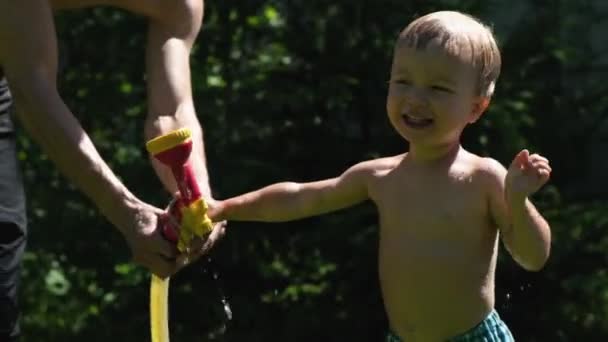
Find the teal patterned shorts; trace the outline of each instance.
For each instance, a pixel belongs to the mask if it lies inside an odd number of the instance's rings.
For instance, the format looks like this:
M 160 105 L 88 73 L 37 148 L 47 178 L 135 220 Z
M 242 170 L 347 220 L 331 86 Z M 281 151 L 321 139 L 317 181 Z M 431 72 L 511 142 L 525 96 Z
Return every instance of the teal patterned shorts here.
M 497 312 L 494 309 L 485 319 L 472 329 L 462 334 L 449 339 L 448 342 L 513 342 L 514 338 L 505 323 L 500 318 Z M 397 335 L 390 331 L 386 338 L 386 342 L 407 342 L 401 340 Z

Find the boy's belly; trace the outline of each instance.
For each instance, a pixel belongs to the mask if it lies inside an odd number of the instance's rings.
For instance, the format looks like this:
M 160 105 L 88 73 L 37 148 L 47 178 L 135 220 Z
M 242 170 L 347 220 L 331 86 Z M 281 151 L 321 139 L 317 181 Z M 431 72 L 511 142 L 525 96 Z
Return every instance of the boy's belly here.
M 379 270 L 383 298 L 391 329 L 407 341 L 441 341 L 469 330 L 485 318 L 494 306 L 494 282 L 495 252 L 490 255 L 484 255 L 486 249 L 469 246 L 454 245 L 454 241 L 416 241 L 410 238 L 405 241 L 380 241 Z

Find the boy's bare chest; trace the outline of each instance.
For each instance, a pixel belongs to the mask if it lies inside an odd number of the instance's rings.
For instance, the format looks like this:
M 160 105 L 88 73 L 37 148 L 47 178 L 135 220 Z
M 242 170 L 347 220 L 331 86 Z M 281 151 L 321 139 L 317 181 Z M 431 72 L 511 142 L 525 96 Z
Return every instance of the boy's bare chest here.
M 418 177 L 410 177 L 404 174 L 384 177 L 377 182 L 373 190 L 383 229 L 395 233 L 412 234 L 423 239 L 443 238 L 455 234 L 468 234 L 473 227 L 478 227 L 487 221 L 487 207 L 483 190 L 473 176 L 462 174 L 452 174 L 441 177 L 424 176 Z

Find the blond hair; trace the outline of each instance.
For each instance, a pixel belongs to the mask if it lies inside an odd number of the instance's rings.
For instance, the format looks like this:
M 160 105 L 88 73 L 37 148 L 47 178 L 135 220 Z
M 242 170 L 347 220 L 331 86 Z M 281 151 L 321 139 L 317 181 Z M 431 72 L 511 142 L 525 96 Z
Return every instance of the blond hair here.
M 420 49 L 426 48 L 431 42 L 437 43 L 449 53 L 458 56 L 467 54 L 478 73 L 477 90 L 478 95 L 489 97 L 493 95 L 496 81 L 500 73 L 501 63 L 501 56 L 494 36 L 491 29 L 475 17 L 460 12 L 442 11 L 428 14 L 413 21 L 400 33 L 397 45 Z

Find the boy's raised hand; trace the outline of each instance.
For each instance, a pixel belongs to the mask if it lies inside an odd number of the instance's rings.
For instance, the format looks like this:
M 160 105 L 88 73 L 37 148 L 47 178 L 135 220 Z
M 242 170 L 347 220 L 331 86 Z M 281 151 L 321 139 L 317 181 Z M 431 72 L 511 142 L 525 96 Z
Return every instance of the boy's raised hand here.
M 549 179 L 551 172 L 548 159 L 537 154 L 530 155 L 529 151 L 525 149 L 517 154 L 509 167 L 505 181 L 505 189 L 508 200 L 523 200 L 528 196 L 539 190 Z

